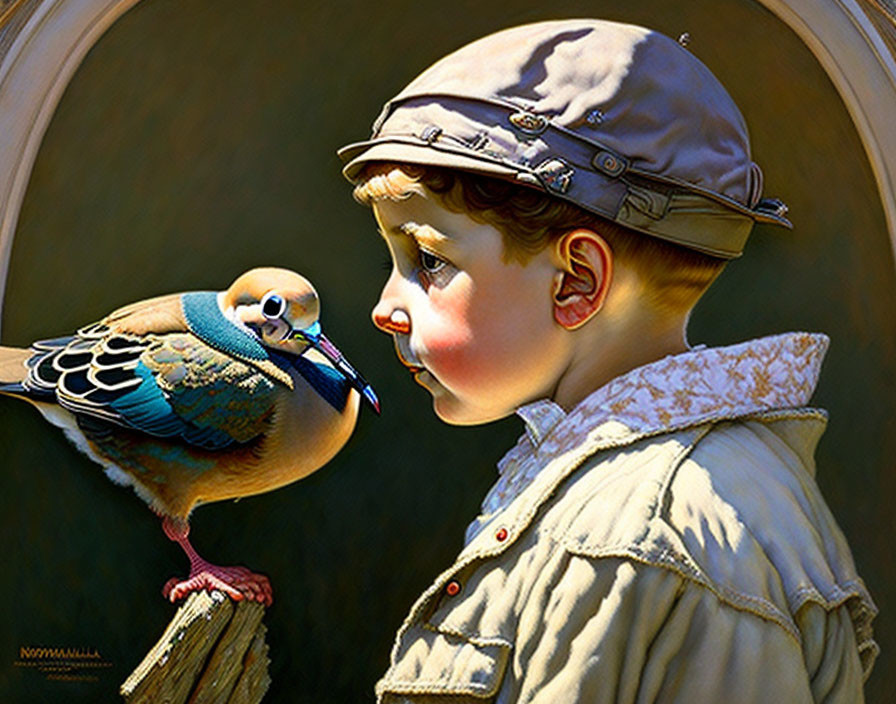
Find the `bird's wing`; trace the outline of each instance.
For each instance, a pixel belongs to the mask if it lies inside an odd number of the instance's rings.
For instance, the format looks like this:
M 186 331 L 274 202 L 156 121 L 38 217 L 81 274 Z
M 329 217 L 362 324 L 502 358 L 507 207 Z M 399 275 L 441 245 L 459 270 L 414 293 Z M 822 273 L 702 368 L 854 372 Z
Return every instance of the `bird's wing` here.
M 278 395 L 283 392 L 283 387 L 258 368 L 218 350 L 191 334 L 175 334 L 164 336 L 142 356 L 142 363 L 153 375 L 154 381 L 178 416 L 198 430 L 186 438 L 205 447 L 229 438 L 231 442 L 245 443 L 264 433 L 268 428 L 273 416 Z
M 258 368 L 216 349 L 189 332 L 150 333 L 140 335 L 122 331 L 111 316 L 94 325 L 83 328 L 74 336 L 35 343 L 27 377 L 23 385 L 32 396 L 52 398 L 69 411 L 162 437 L 179 437 L 191 444 L 211 449 L 220 449 L 238 443 L 245 443 L 265 433 L 274 411 L 279 386 Z
M 188 325 L 183 313 L 182 302 L 182 294 L 170 294 L 145 300 L 122 307 L 109 314 L 92 328 L 104 327 L 117 333 L 139 336 L 175 332 L 184 332 L 188 330 Z

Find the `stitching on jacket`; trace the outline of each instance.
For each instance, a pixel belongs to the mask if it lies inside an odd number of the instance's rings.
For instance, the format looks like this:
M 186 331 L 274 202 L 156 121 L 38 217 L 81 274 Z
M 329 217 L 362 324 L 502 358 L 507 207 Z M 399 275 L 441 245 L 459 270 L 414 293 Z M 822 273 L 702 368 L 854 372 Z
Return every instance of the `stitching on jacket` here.
M 671 499 L 670 488 L 678 471 L 684 460 L 692 454 L 694 449 L 716 426 L 716 423 L 705 427 L 690 444 L 674 456 L 667 471 L 665 479 L 659 493 L 652 519 L 661 518 L 667 514 Z M 659 517 L 656 512 L 658 506 L 659 508 Z
M 502 544 L 488 548 L 473 551 L 442 572 L 417 600 L 397 632 L 390 655 L 390 666 L 383 680 L 388 679 L 398 661 L 404 636 L 415 622 L 424 622 L 423 612 L 430 605 L 432 598 L 442 590 L 447 582 L 456 574 L 477 560 L 494 556 L 506 551 L 517 542 L 519 535 L 531 524 L 534 517 L 564 481 L 589 458 L 597 452 L 633 444 L 644 437 L 636 435 L 615 439 L 605 443 L 601 443 L 602 437 L 597 437 L 580 447 L 559 474 L 538 496 L 536 500 L 528 505 L 525 510 L 509 521 L 511 528 L 509 539 Z M 665 434 L 666 430 L 658 430 L 654 435 Z
M 791 619 L 764 598 L 747 595 L 724 586 L 712 583 L 698 570 L 690 566 L 685 559 L 680 561 L 676 558 L 684 557 L 671 550 L 663 550 L 655 555 L 631 546 L 600 549 L 586 552 L 569 545 L 566 549 L 571 554 L 594 559 L 618 558 L 634 560 L 646 565 L 669 570 L 705 588 L 712 593 L 722 602 L 738 610 L 750 613 L 767 621 L 773 622 L 781 627 L 801 646 L 801 637 L 798 629 Z
M 745 420 L 771 420 L 802 419 L 815 418 L 827 422 L 829 419 L 829 414 L 825 409 L 812 407 L 802 407 L 798 408 L 773 409 L 755 413 L 747 414 L 738 418 Z
M 378 699 L 380 701 L 385 693 L 402 695 L 411 694 L 465 694 L 477 697 L 486 698 L 493 696 L 498 690 L 497 686 L 486 689 L 486 685 L 471 684 L 470 686 L 451 686 L 435 681 L 430 682 L 424 681 L 418 681 L 406 684 L 382 678 L 376 687 Z
M 426 630 L 434 633 L 455 636 L 478 647 L 495 647 L 512 649 L 514 644 L 499 636 L 481 636 L 473 635 L 448 625 L 441 624 L 437 625 L 427 621 L 423 621 L 419 624 Z
M 578 447 L 575 452 L 570 451 L 566 464 L 537 496 L 534 501 L 530 501 L 523 511 L 519 512 L 515 517 L 511 516 L 513 529 L 511 535 L 511 539 L 496 547 L 472 552 L 471 556 L 493 556 L 505 551 L 514 543 L 518 537 L 532 522 L 534 518 L 564 483 L 593 456 L 600 452 L 630 446 L 642 440 L 662 435 L 692 431 L 707 423 L 702 423 L 671 429 L 664 428 L 641 433 L 635 433 L 622 437 L 613 437 L 595 436 Z M 566 455 L 559 455 L 553 462 L 559 462 Z M 519 496 L 524 496 L 525 492 Z
M 787 596 L 794 614 L 808 603 L 814 603 L 829 612 L 845 605 L 848 610 L 855 634 L 857 647 L 863 671 L 863 681 L 867 681 L 880 650 L 873 636 L 872 622 L 879 611 L 862 581 L 847 580 L 843 584 L 844 589 L 839 585 L 833 585 L 838 596 L 828 599 L 813 587 L 801 587 L 793 591 L 792 596 Z
M 837 608 L 854 596 L 863 600 L 868 606 L 868 611 L 872 616 L 877 615 L 878 610 L 871 598 L 863 582 L 851 580 L 845 580 L 842 585 L 836 583 L 832 587 L 830 596 L 824 594 L 815 587 L 811 586 L 801 586 L 793 590 L 787 597 L 791 609 L 794 613 L 806 603 L 811 601 L 818 604 L 829 611 Z
M 644 527 L 640 534 L 631 541 L 627 541 L 626 546 L 630 542 L 635 545 L 647 537 L 651 528 L 651 521 L 657 518 L 657 510 L 659 506 L 661 515 L 665 510 L 665 497 L 678 468 L 698 444 L 714 428 L 716 424 L 708 424 L 691 430 L 697 430 L 696 435 L 689 442 L 680 443 L 680 447 L 671 457 L 662 473 L 663 479 L 652 505 L 650 518 L 644 521 Z M 579 515 L 584 512 L 587 504 L 594 496 L 589 495 L 581 499 Z M 571 538 L 564 534 L 558 538 L 564 545 L 570 542 Z M 582 550 L 589 549 L 584 545 Z M 691 568 L 696 570 L 696 566 Z
M 651 432 L 610 439 L 596 436 L 581 446 L 566 460 L 565 465 L 545 488 L 519 514 L 509 516 L 510 537 L 504 543 L 472 551 L 440 574 L 415 603 L 396 634 L 391 654 L 390 662 L 394 663 L 398 658 L 403 637 L 415 621 L 423 622 L 422 613 L 428 606 L 431 600 L 453 576 L 477 560 L 495 556 L 508 550 L 531 523 L 536 515 L 565 481 L 590 458 L 599 452 L 632 445 L 642 440 L 661 435 L 688 431 L 701 426 L 697 425 L 674 429 L 664 428 Z M 751 417 L 761 418 L 770 415 L 781 417 L 780 412 L 758 412 Z M 793 409 L 793 417 L 800 417 L 807 411 L 811 412 L 815 409 Z M 718 422 L 735 419 L 719 418 Z
M 394 666 L 390 666 L 389 670 L 375 686 L 377 701 L 381 701 L 385 694 L 466 694 L 477 697 L 490 697 L 497 693 L 506 671 L 509 654 L 512 648 L 503 644 L 497 644 L 488 647 L 496 647 L 499 651 L 495 657 L 476 648 L 477 652 L 489 660 L 493 667 L 488 682 L 461 682 L 449 683 L 442 680 L 413 680 L 397 679 L 393 676 Z M 473 642 L 467 637 L 462 636 L 463 643 L 461 647 Z

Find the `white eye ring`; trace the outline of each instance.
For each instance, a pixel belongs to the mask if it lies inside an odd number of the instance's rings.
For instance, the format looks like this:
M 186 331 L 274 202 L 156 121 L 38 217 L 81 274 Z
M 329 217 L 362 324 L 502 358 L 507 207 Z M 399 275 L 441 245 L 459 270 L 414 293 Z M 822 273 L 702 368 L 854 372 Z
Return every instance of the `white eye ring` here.
M 262 313 L 267 320 L 276 320 L 280 319 L 287 309 L 287 304 L 284 298 L 275 292 L 268 292 L 262 299 L 260 303 Z

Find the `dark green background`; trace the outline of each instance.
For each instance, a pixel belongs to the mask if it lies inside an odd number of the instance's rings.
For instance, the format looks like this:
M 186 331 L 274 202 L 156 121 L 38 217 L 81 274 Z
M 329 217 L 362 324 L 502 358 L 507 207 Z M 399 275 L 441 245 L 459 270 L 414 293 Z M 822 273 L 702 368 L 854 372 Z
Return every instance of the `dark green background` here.
M 892 651 L 896 648 L 893 530 L 896 376 L 896 279 L 883 216 L 859 139 L 830 82 L 797 37 L 757 4 L 743 0 L 573 2 L 498 1 L 265 2 L 146 0 L 121 19 L 89 54 L 58 107 L 38 157 L 15 237 L 3 322 L 3 343 L 17 345 L 68 331 L 124 303 L 168 291 L 224 287 L 244 269 L 265 263 L 295 268 L 313 280 L 323 297 L 323 326 L 381 393 L 383 417 L 365 413 L 344 452 L 315 476 L 269 495 L 200 508 L 194 516 L 194 540 L 200 552 L 223 563 L 244 563 L 271 575 L 277 600 L 267 615 L 273 682 L 268 701 L 342 702 L 366 700 L 386 665 L 393 635 L 412 602 L 460 549 L 464 528 L 494 477 L 494 464 L 521 429 L 514 419 L 478 428 L 449 428 L 435 420 L 428 397 L 394 360 L 391 343 L 369 324 L 369 313 L 385 277 L 381 264 L 386 255 L 367 211 L 353 203 L 334 152 L 338 146 L 365 136 L 382 103 L 431 62 L 465 42 L 506 26 L 555 17 L 600 16 L 650 25 L 674 37 L 688 30 L 692 49 L 727 85 L 751 126 L 755 158 L 766 169 L 766 192 L 790 203 L 794 232 L 758 227 L 742 260 L 732 263 L 693 316 L 690 341 L 722 344 L 792 329 L 827 331 L 833 340 L 815 402 L 831 411 L 830 427 L 819 448 L 818 482 L 852 545 L 858 566 L 883 612 L 875 624 L 884 653 L 866 689 L 871 702 L 893 701 Z M 0 398 L 4 556 L 0 590 L 5 612 L 0 649 L 0 701 L 114 702 L 118 686 L 159 636 L 174 610 L 159 594 L 166 578 L 186 571 L 186 561 L 139 499 L 111 483 L 26 405 Z M 20 645 L 92 646 L 115 665 L 96 684 L 55 684 L 13 666 Z

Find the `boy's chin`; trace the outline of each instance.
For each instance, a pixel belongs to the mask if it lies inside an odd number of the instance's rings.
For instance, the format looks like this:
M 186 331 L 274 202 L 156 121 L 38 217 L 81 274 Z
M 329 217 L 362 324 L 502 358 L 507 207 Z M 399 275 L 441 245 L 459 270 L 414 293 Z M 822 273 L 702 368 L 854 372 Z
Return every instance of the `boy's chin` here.
M 496 409 L 484 409 L 472 407 L 456 398 L 446 394 L 433 395 L 433 409 L 438 418 L 447 424 L 457 426 L 468 426 L 484 424 L 504 418 L 512 414 L 514 409 L 503 411 Z

